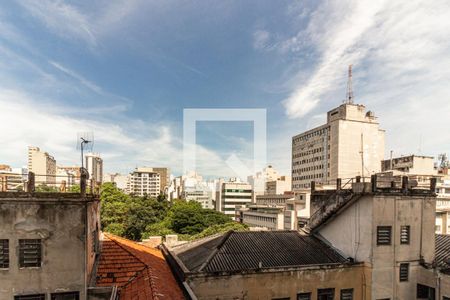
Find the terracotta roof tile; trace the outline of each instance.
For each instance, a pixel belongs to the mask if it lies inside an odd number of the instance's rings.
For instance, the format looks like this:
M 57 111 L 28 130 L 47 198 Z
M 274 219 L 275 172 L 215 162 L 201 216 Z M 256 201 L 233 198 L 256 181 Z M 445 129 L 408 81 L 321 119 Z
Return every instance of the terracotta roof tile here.
M 110 286 L 114 285 L 119 287 L 120 299 L 127 300 L 180 299 L 185 299 L 182 292 L 160 250 L 148 247 L 126 239 L 109 234 L 106 234 L 102 244 L 102 251 L 97 271 L 97 286 Z

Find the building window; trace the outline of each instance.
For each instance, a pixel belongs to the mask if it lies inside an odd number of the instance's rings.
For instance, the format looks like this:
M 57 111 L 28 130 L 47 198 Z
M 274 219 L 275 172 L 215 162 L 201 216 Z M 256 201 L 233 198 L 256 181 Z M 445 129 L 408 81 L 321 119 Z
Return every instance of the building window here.
M 7 239 L 1 239 L 0 242 L 0 268 L 9 268 L 9 240 Z
M 342 289 L 340 293 L 340 299 L 343 300 L 353 300 L 353 289 Z
M 51 294 L 51 300 L 79 300 L 79 292 L 67 292 L 63 293 L 55 293 Z
M 41 245 L 41 239 L 19 239 L 19 265 L 21 268 L 28 267 L 41 267 L 41 256 L 42 252 Z
M 399 273 L 399 279 L 401 282 L 406 281 L 408 281 L 409 273 L 409 263 L 402 263 L 400 264 Z
M 14 300 L 45 300 L 45 294 L 36 294 L 32 295 L 24 295 L 14 296 Z
M 400 227 L 400 243 L 403 244 L 409 244 L 410 242 L 410 227 L 409 225 L 405 225 Z
M 391 226 L 377 226 L 377 245 L 390 245 L 391 243 Z
M 327 289 L 318 289 L 318 300 L 334 300 L 334 295 L 335 291 L 334 288 L 329 288 Z
M 434 288 L 419 284 L 417 284 L 417 299 L 435 300 L 435 290 Z
M 311 300 L 311 293 L 309 292 L 307 293 L 298 293 L 297 296 L 297 300 Z

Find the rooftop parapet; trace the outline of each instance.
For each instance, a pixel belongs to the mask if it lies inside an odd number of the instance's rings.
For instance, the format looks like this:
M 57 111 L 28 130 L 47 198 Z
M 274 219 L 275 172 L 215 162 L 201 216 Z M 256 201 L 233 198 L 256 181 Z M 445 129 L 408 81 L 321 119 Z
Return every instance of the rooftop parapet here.
M 73 198 L 84 198 L 87 196 L 98 196 L 100 186 L 93 180 L 89 180 L 89 175 L 86 170 L 82 170 L 79 176 L 72 175 L 72 176 L 45 174 L 47 175 L 38 175 L 32 172 L 21 174 L 6 173 L 0 174 L 0 198 L 29 198 L 30 196 L 38 198 L 59 197 L 68 199 Z

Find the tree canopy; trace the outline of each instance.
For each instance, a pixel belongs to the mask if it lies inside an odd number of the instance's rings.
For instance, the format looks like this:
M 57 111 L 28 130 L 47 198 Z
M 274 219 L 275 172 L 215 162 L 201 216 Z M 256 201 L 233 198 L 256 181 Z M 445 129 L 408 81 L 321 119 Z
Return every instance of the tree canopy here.
M 161 195 L 155 199 L 147 197 L 139 197 L 125 194 L 112 183 L 103 183 L 100 194 L 101 202 L 101 223 L 104 231 L 135 240 L 139 240 L 154 235 L 178 234 L 183 238 L 190 239 L 196 237 L 201 237 L 220 232 L 231 230 L 246 230 L 246 226 L 235 222 L 228 216 L 214 210 L 202 208 L 200 203 L 193 201 L 175 200 L 172 202 L 167 201 L 165 197 Z

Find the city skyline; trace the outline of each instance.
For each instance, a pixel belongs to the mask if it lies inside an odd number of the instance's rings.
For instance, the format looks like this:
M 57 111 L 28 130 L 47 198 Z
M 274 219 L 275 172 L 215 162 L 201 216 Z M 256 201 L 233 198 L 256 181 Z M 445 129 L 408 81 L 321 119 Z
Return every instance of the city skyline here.
M 93 131 L 96 138 L 95 152 L 99 152 L 104 160 L 106 172 L 129 172 L 137 166 L 165 164 L 175 174 L 182 174 L 182 113 L 184 108 L 267 108 L 268 162 L 284 174 L 290 174 L 290 152 L 292 136 L 323 123 L 327 112 L 342 103 L 345 95 L 347 65 L 353 63 L 355 102 L 374 112 L 386 134 L 385 158 L 392 149 L 396 156 L 412 153 L 437 156 L 441 152 L 450 152 L 450 136 L 436 136 L 448 123 L 446 117 L 450 108 L 445 98 L 448 92 L 450 42 L 445 38 L 449 35 L 448 3 L 389 2 L 305 2 L 297 5 L 286 2 L 261 4 L 232 2 L 202 5 L 193 2 L 178 6 L 173 3 L 144 3 L 136 1 L 97 4 L 94 8 L 78 2 L 22 1 L 17 3 L 2 4 L 1 23 L 0 65 L 5 66 L 0 73 L 0 117 L 11 128 L 4 133 L 5 145 L 0 151 L 2 162 L 18 167 L 26 164 L 27 145 L 37 145 L 57 158 L 58 163 L 69 166 L 78 163 L 79 156 L 76 150 L 76 132 Z M 198 171 L 206 176 L 213 175 L 230 153 L 236 153 L 246 163 L 252 159 L 252 129 L 250 124 L 241 122 L 232 125 L 212 122 L 198 127 L 199 156 L 208 161 Z

